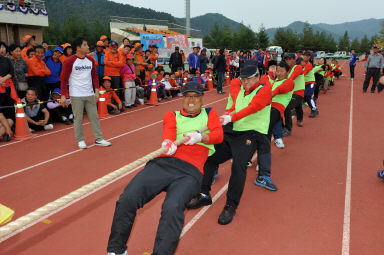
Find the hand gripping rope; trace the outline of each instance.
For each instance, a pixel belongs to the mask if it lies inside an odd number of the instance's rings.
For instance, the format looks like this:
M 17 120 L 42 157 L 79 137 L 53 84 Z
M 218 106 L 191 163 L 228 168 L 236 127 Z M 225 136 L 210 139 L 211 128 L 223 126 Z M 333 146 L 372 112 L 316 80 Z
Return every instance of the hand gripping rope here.
M 45 205 L 30 213 L 15 220 L 0 228 L 0 242 L 4 241 L 13 236 L 34 225 L 55 212 L 56 211 L 61 208 L 65 208 L 75 201 L 80 199 L 86 195 L 95 191 L 99 188 L 118 178 L 166 152 L 167 148 L 160 148 L 131 163 L 120 168 L 84 186 L 52 202 Z M 182 137 L 174 142 L 178 146 L 188 141 L 189 137 Z M 209 129 L 205 127 L 198 131 L 202 133 Z

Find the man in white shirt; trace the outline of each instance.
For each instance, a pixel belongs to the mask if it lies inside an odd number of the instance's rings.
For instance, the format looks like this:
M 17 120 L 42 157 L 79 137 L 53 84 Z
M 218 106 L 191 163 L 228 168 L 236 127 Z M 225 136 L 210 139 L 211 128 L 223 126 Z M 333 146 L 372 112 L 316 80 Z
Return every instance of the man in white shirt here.
M 86 149 L 87 146 L 84 140 L 83 126 L 83 119 L 84 107 L 91 124 L 93 133 L 95 137 L 95 144 L 101 146 L 110 146 L 111 143 L 103 139 L 98 116 L 96 104 L 99 97 L 99 84 L 95 61 L 92 57 L 86 56 L 89 52 L 89 47 L 86 40 L 84 38 L 78 37 L 73 41 L 72 46 L 76 53 L 64 61 L 62 70 L 61 81 L 61 89 L 62 93 L 61 104 L 66 104 L 66 97 L 70 96 L 71 100 L 74 117 L 74 122 L 75 136 L 80 149 Z

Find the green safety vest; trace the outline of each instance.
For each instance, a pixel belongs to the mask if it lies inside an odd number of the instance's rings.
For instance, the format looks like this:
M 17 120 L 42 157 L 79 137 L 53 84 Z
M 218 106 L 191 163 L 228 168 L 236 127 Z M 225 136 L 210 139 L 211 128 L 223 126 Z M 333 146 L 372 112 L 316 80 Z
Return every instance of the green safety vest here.
M 294 87 L 293 92 L 300 90 L 305 90 L 305 81 L 304 74 L 302 74 L 298 76 L 294 81 Z M 289 79 L 290 77 L 294 71 L 294 69 L 299 65 L 295 65 L 291 70 L 288 76 Z
M 314 70 L 312 67 L 312 70 L 307 73 L 308 74 L 304 76 L 305 80 L 305 83 L 310 82 L 315 82 L 315 79 Z M 306 69 L 304 68 L 303 68 L 304 70 Z
M 323 66 L 318 65 L 314 67 L 313 66 L 314 73 L 319 69 L 323 68 L 321 67 Z M 325 74 L 325 72 L 324 71 L 321 71 L 317 73 L 320 74 L 322 76 L 326 75 Z
M 278 103 L 282 105 L 286 108 L 292 98 L 293 90 L 287 93 L 277 95 L 272 98 L 272 102 Z M 272 92 L 274 90 L 284 83 L 287 79 L 283 79 L 285 80 L 276 80 L 273 84 Z
M 182 138 L 185 133 L 189 133 L 194 132 L 203 128 L 207 126 L 208 122 L 208 116 L 207 112 L 205 108 L 202 108 L 200 113 L 197 116 L 193 117 L 187 117 L 182 115 L 180 111 L 175 111 L 176 119 L 176 123 L 177 135 L 176 139 L 178 139 Z M 209 156 L 211 156 L 215 151 L 214 145 L 206 144 L 202 143 L 198 143 L 196 144 L 201 145 L 208 148 L 209 150 Z M 208 130 L 203 133 L 209 133 L 210 131 Z
M 249 115 L 233 123 L 233 131 L 245 131 L 254 130 L 258 132 L 267 135 L 270 121 L 270 117 L 271 105 L 264 106 L 264 108 L 257 112 Z M 238 112 L 247 107 L 252 100 L 256 95 L 259 90 L 264 86 L 260 85 L 248 95 L 245 95 L 245 91 L 243 87 L 241 89 L 238 95 L 236 100 L 235 111 Z

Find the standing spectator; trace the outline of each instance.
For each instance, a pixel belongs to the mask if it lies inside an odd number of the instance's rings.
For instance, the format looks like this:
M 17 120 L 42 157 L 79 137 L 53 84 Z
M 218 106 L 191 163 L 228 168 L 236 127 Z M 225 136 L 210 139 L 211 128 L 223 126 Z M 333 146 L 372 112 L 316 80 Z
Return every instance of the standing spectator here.
M 43 60 L 44 56 L 44 51 L 43 47 L 39 45 L 39 46 L 36 47 L 36 56 L 27 61 L 28 73 L 28 83 L 29 87 L 31 87 L 35 88 L 37 95 L 37 96 L 40 100 L 45 101 L 47 100 L 49 95 L 47 91 L 47 88 L 45 84 L 45 76 L 47 76 L 51 75 L 51 72 L 47 67 Z
M 63 53 L 60 58 L 60 60 L 64 65 L 64 61 L 69 57 L 72 55 L 73 51 L 71 44 L 67 43 L 66 43 L 62 45 L 61 46 L 63 50 Z
M 371 89 L 371 93 L 374 93 L 375 91 L 376 86 L 379 79 L 380 75 L 383 75 L 384 59 L 382 55 L 378 53 L 379 49 L 379 45 L 374 45 L 373 48 L 373 54 L 368 57 L 366 64 L 366 73 L 365 80 L 363 86 L 363 93 L 367 93 L 366 92 L 369 86 L 370 80 L 373 76 L 373 83 Z
M 216 56 L 215 62 L 215 66 L 214 69 L 216 70 L 218 78 L 217 85 L 217 92 L 218 94 L 222 94 L 224 93 L 223 91 L 224 75 L 226 68 L 225 52 L 224 48 L 222 48 L 219 50 L 219 54 L 220 55 Z
M 24 35 L 23 41 L 25 45 L 22 51 L 21 55 L 24 60 L 27 61 L 28 58 L 27 53 L 28 50 L 35 47 L 35 36 L 26 35 L 25 37 Z
M 7 57 L 8 52 L 8 48 L 6 44 L 4 42 L 0 42 L 0 55 L 6 57 Z
M 180 54 L 182 55 L 182 64 L 183 62 L 182 67 L 184 71 L 185 69 L 185 55 L 183 50 L 180 50 Z
M 51 73 L 50 75 L 45 77 L 45 81 L 48 93 L 51 95 L 55 89 L 59 89 L 61 87 L 60 84 L 60 77 L 62 69 L 62 65 L 63 65 L 60 60 L 60 58 L 64 50 L 60 47 L 56 47 L 54 50 L 53 55 L 45 58 L 45 62 L 47 66 Z
M 208 67 L 209 60 L 207 56 L 207 49 L 205 48 L 203 48 L 200 54 L 200 71 L 201 73 L 205 73 L 206 69 L 207 71 L 207 65 Z
M 102 41 L 98 41 L 96 45 L 96 52 L 93 56 L 97 63 L 98 64 L 96 68 L 97 68 L 97 72 L 99 81 L 99 85 L 103 84 L 102 83 L 102 79 L 104 76 L 104 65 L 105 67 L 104 60 L 105 55 L 104 51 L 105 47 Z
M 125 104 L 126 108 L 137 107 L 135 103 L 136 95 L 136 88 L 135 81 L 136 77 L 135 72 L 135 65 L 133 64 L 133 60 L 134 58 L 132 54 L 128 54 L 126 60 L 126 62 L 120 72 L 121 78 L 122 79 L 125 90 Z
M 148 65 L 149 64 L 145 63 L 143 49 L 142 50 L 143 45 L 139 43 L 136 43 L 134 49 L 134 61 L 136 77 L 137 76 L 140 78 L 143 85 L 145 84 L 146 72 L 145 70 Z
M 66 125 L 70 125 L 73 121 L 73 115 L 72 110 L 71 103 L 70 99 L 66 99 L 66 103 L 64 104 L 59 103 L 59 101 L 61 97 L 61 91 L 59 88 L 55 88 L 52 93 L 49 102 L 47 103 L 47 107 L 51 115 L 51 118 L 53 122 L 62 122 L 66 124 Z
M 171 69 L 172 73 L 175 73 L 177 71 L 179 67 L 183 67 L 184 65 L 182 56 L 180 52 L 179 53 L 179 48 L 177 45 L 175 48 L 175 52 L 172 53 L 169 60 L 169 66 Z
M 200 47 L 198 46 L 194 47 L 193 48 L 193 52 L 188 56 L 189 72 L 191 74 L 195 74 L 196 70 L 200 70 L 200 59 L 199 55 Z
M 3 106 L 13 106 L 18 98 L 16 91 L 12 83 L 10 84 L 9 85 L 9 80 L 11 80 L 14 76 L 14 69 L 10 59 L 1 55 L 0 56 L 0 105 Z M 6 119 L 11 119 L 15 120 L 15 111 L 13 107 L 9 107 L 11 108 L 4 109 L 1 111 L 5 118 Z
M 118 49 L 118 44 L 117 42 L 112 40 L 111 42 L 111 46 L 110 50 L 105 53 L 104 62 L 105 63 L 104 76 L 108 76 L 111 77 L 111 81 L 112 83 L 111 85 L 112 89 L 120 89 L 121 87 L 120 71 L 123 66 L 125 62 L 125 60 L 122 54 L 119 54 Z M 117 95 L 121 98 L 121 94 L 120 91 L 117 91 Z
M 21 50 L 20 46 L 16 44 L 13 44 L 9 46 L 10 56 L 9 58 L 11 62 L 14 69 L 14 75 L 12 78 L 15 88 L 18 94 L 19 98 L 21 98 L 25 97 L 25 93 L 28 87 L 27 80 L 26 81 L 27 71 L 27 65 L 25 61 L 21 57 Z
M 119 52 L 122 53 L 125 47 L 128 46 L 129 46 L 130 49 L 131 47 L 131 43 L 129 39 L 128 38 L 124 38 L 122 42 L 122 44 L 119 49 Z M 126 53 L 125 55 L 127 55 Z
M 30 130 L 31 131 L 53 130 L 53 126 L 50 122 L 50 113 L 43 104 L 39 104 L 38 96 L 34 88 L 28 88 L 26 93 L 26 97 L 21 100 L 23 104 L 27 104 L 24 108 L 25 114 Z
M 109 39 L 106 35 L 102 35 L 99 40 L 103 42 L 105 48 L 104 51 L 105 53 L 108 49 L 109 51 L 109 45 L 110 47 L 109 43 Z
M 351 52 L 351 56 L 349 64 L 350 68 L 350 76 L 352 81 L 354 78 L 354 72 L 356 64 L 356 63 L 359 59 L 359 58 L 355 52 L 355 50 L 352 50 Z
M 157 65 L 158 55 L 158 47 L 155 45 L 151 45 L 150 48 L 150 61 L 152 65 L 156 68 L 157 68 L 158 64 Z
M 103 139 L 98 116 L 96 104 L 99 98 L 99 83 L 96 68 L 96 64 L 95 59 L 86 55 L 89 53 L 89 47 L 86 40 L 81 37 L 77 37 L 72 44 L 77 53 L 64 62 L 61 78 L 61 93 L 62 91 L 61 101 L 62 105 L 66 103 L 66 97 L 70 96 L 74 118 L 75 136 L 80 149 L 86 149 L 87 146 L 84 140 L 83 126 L 83 117 L 84 109 L 86 111 L 91 124 L 93 133 L 95 137 L 95 144 L 101 146 L 110 146 L 111 143 Z
M 44 56 L 45 58 L 49 57 L 53 55 L 52 51 L 49 49 L 48 44 L 48 43 L 44 41 L 43 40 L 42 45 L 44 49 Z
M 131 50 L 131 46 L 130 45 L 126 45 L 121 49 L 123 50 L 119 49 L 119 54 L 121 54 L 121 56 L 122 54 L 124 61 L 129 53 L 130 55 Z

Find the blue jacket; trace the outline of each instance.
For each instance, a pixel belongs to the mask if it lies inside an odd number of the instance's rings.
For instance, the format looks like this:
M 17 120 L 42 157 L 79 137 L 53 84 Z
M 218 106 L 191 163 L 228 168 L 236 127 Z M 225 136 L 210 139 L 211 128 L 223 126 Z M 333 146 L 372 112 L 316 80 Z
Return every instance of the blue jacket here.
M 357 60 L 358 62 L 359 58 L 356 53 L 352 55 L 351 56 L 349 64 L 350 66 L 354 66 Z
M 62 64 L 60 60 L 57 60 L 59 61 L 55 63 L 52 58 L 53 57 L 48 57 L 44 59 L 44 61 L 51 72 L 51 75 L 47 76 L 45 76 L 45 82 L 48 83 L 56 83 L 60 81 L 60 77 L 59 79 L 62 69 Z
M 188 60 L 189 67 L 191 67 L 195 69 L 196 69 L 200 67 L 200 57 L 194 52 L 189 55 Z
M 95 52 L 97 53 L 93 56 L 96 61 L 98 64 L 97 68 L 95 69 L 97 69 L 98 77 L 104 77 L 104 60 L 105 52 L 101 53 L 100 57 L 100 61 L 99 59 L 98 52 Z
M 263 56 L 259 55 L 257 57 L 258 66 L 261 67 L 263 66 L 264 58 Z

